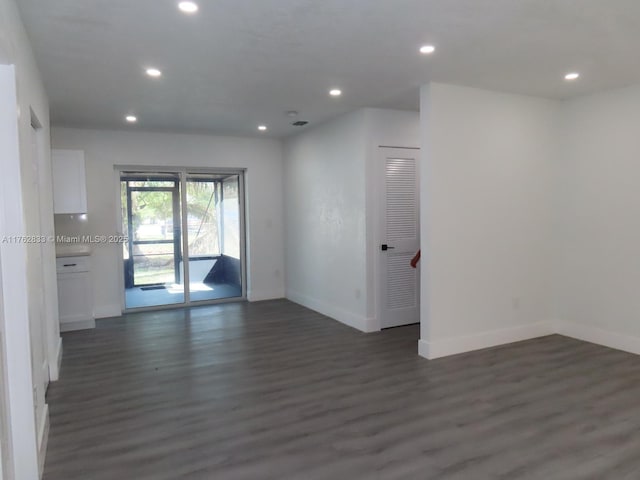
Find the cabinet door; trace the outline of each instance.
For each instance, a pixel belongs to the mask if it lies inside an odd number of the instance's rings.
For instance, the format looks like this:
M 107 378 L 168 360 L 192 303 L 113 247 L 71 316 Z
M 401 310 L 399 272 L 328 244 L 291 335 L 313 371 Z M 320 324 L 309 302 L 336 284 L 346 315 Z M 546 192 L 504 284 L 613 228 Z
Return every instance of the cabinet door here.
M 80 150 L 52 150 L 52 161 L 54 204 L 54 213 L 59 214 L 64 214 L 87 213 L 85 163 L 84 152 Z
M 92 311 L 92 299 L 91 290 L 89 286 L 89 272 L 83 272 L 81 273 L 67 273 L 58 275 L 59 318 L 61 324 L 70 322 L 91 320 L 93 318 Z

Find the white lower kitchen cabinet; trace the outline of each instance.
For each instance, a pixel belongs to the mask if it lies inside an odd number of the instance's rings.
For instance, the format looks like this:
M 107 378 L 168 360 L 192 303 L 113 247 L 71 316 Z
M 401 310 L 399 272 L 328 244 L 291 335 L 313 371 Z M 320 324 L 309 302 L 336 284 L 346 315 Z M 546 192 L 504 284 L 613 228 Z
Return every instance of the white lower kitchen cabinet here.
M 90 256 L 80 256 L 76 257 L 57 257 L 58 300 L 60 328 L 61 332 L 84 329 L 95 328 L 95 322 L 93 311 L 93 297 L 91 285 Z

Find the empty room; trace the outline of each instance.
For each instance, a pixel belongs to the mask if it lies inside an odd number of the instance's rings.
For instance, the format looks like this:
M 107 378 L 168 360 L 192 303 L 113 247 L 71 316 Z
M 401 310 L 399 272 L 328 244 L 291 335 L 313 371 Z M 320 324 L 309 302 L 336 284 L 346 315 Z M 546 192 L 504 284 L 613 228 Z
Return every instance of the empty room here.
M 0 480 L 371 480 L 640 480 L 640 223 L 640 62 L 640 3 L 633 0 L 491 0 L 326 0 L 0 0 Z

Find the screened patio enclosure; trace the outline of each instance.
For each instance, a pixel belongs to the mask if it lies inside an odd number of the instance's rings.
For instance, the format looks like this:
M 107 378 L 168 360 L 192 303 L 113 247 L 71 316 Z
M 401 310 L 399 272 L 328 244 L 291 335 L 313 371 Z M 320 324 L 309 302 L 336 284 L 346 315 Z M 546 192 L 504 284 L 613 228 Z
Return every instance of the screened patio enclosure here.
M 243 189 L 243 172 L 225 173 L 184 171 L 148 172 L 120 171 L 120 192 L 122 221 L 128 240 L 123 246 L 123 260 L 125 309 L 130 309 L 240 298 L 244 296 L 244 272 L 243 268 L 244 230 L 242 193 Z

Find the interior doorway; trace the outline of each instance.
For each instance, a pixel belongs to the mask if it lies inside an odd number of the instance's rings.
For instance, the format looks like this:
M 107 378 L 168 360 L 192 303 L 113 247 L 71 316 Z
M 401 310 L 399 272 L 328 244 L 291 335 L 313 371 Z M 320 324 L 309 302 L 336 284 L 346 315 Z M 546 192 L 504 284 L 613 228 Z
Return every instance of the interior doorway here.
M 244 244 L 243 171 L 223 172 L 182 170 L 178 171 L 144 171 L 122 170 L 120 174 L 120 192 L 123 232 L 127 238 L 123 245 L 124 301 L 126 310 L 181 304 L 212 302 L 245 298 Z
M 377 297 L 381 329 L 417 323 L 420 321 L 420 267 L 414 268 L 409 264 L 420 247 L 419 200 L 419 185 L 418 170 L 419 148 L 392 148 L 380 147 L 379 152 L 377 170 L 379 201 L 379 233 L 378 267 L 379 277 Z

